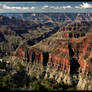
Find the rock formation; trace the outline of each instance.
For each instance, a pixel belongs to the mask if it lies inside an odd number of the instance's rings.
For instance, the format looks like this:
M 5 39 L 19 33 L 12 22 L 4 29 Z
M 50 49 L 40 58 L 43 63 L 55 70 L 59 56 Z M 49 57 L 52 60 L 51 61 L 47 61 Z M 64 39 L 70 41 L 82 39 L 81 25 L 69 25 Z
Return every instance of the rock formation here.
M 2 51 L 4 51 L 9 50 L 9 45 L 10 47 L 10 52 L 15 51 L 15 53 L 13 54 L 22 59 L 26 66 L 26 70 L 27 70 L 29 75 L 33 75 L 33 74 L 38 78 L 42 79 L 43 78 L 56 78 L 54 79 L 58 81 L 56 82 L 60 82 L 60 80 L 63 80 L 64 83 L 70 85 L 76 85 L 76 88 L 79 90 L 91 90 L 92 88 L 91 83 L 92 85 L 92 81 L 90 77 L 92 77 L 92 26 L 91 28 L 92 24 L 89 19 L 90 19 L 92 20 L 91 16 L 89 14 L 87 15 L 83 15 L 79 14 L 79 15 L 71 15 L 71 17 L 68 17 L 68 14 L 64 15 L 63 14 L 61 15 L 55 14 L 57 15 L 52 16 L 53 15 L 48 14 L 48 16 L 51 21 L 57 21 L 57 20 L 62 21 L 66 24 L 62 24 L 62 25 L 58 31 L 59 25 L 58 27 L 56 23 L 54 26 L 53 22 L 44 22 L 43 24 L 39 24 L 30 22 L 28 22 L 21 20 L 18 21 L 16 18 L 12 17 L 11 19 L 6 17 L 1 17 L 0 20 L 0 25 L 2 29 L 0 29 L 0 42 L 5 42 L 3 46 L 3 43 L 0 44 L 0 47 L 5 49 L 0 49 L 2 53 Z M 42 27 L 43 25 L 46 27 L 49 25 L 53 27 L 54 30 L 46 32 L 41 35 L 40 35 L 35 38 L 34 36 L 31 40 L 29 33 L 30 35 L 32 31 L 30 33 L 29 29 L 32 30 L 38 27 Z M 51 45 L 53 45 L 55 49 L 52 50 L 54 51 L 44 51 L 39 49 L 33 46 L 37 43 L 40 43 L 43 39 L 44 45 L 44 46 L 48 46 L 49 49 Z M 46 43 L 45 41 L 47 41 L 50 36 L 52 36 L 57 33 L 57 31 L 62 33 L 59 34 L 61 38 L 50 39 L 50 41 Z M 13 36 L 17 40 L 8 45 L 6 44 L 9 43 L 9 36 Z M 76 17 L 75 19 L 79 20 L 82 22 L 74 22 L 73 24 L 72 20 L 74 20 L 75 21 L 73 16 L 77 16 Z M 60 17 L 64 17 L 64 20 L 60 20 L 59 19 L 59 18 Z M 85 19 L 83 18 L 86 16 L 89 18 L 87 19 Z M 39 14 L 36 14 L 37 18 L 38 18 Z M 33 45 L 30 45 L 26 42 L 28 42 Z M 70 22 L 72 23 L 68 25 L 68 22 Z M 58 17 L 56 20 L 53 18 Z M 42 17 L 43 20 L 46 17 Z M 87 21 L 82 21 L 83 20 L 83 19 L 86 20 Z M 27 47 L 23 46 L 26 44 Z M 9 19 L 11 21 L 8 23 Z M 29 35 L 28 39 L 27 36 L 27 35 Z M 25 37 L 27 38 L 25 41 Z M 25 18 L 24 18 L 25 20 L 27 19 Z M 67 18 L 68 20 L 68 21 L 66 20 Z M 2 21 L 5 20 L 5 22 Z M 12 26 L 9 25 L 13 24 L 12 25 Z M 57 35 L 56 35 L 57 37 L 59 36 Z M 8 40 L 7 41 L 7 42 L 4 41 Z M 13 43 L 17 42 L 16 43 L 16 44 Z M 21 44 L 18 43 L 20 43 L 21 41 Z

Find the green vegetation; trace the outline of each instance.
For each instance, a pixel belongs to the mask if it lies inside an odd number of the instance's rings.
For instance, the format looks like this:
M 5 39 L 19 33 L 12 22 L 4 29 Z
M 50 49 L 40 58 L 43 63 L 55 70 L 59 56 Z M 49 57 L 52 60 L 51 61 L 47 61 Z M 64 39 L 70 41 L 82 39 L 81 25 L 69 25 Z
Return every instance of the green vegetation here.
M 0 62 L 0 69 L 5 69 L 6 67 L 6 66 L 5 62 Z
M 92 63 L 92 59 L 91 57 L 88 61 L 91 63 Z
M 59 91 L 68 90 L 72 90 L 76 89 L 72 86 L 65 85 L 62 81 L 59 83 L 57 83 L 54 79 L 50 78 L 51 79 L 44 79 L 41 81 L 40 81 L 36 79 L 34 81 L 30 81 L 30 85 L 32 88 L 32 90 L 47 91 Z
M 26 71 L 24 66 L 23 66 L 21 62 L 17 62 L 17 67 L 19 67 L 15 69 L 17 69 L 16 72 L 17 73 L 12 74 L 8 71 L 12 71 L 11 70 L 7 71 L 4 72 L 6 73 L 1 72 L 0 75 L 1 73 L 0 80 L 0 89 L 5 89 L 10 91 L 23 90 L 31 90 L 35 91 L 33 90 L 40 91 L 57 91 L 70 90 L 74 90 L 74 87 L 73 86 L 69 86 L 64 84 L 62 80 L 59 84 L 55 79 L 50 78 L 44 79 L 37 79 L 35 75 L 33 75 L 29 76 Z M 5 66 L 2 65 L 4 64 L 1 64 L 0 65 L 1 66 L 0 68 L 4 69 L 6 67 L 6 63 L 5 65 L 4 63 Z
M 92 63 L 92 58 L 90 58 L 90 62 Z
M 29 78 L 27 74 L 23 65 L 19 62 L 17 63 L 19 64 L 17 64 L 19 68 L 17 72 L 13 74 L 12 73 L 14 72 L 10 73 L 11 69 L 10 71 L 0 72 L 0 89 L 13 90 L 20 90 L 20 89 L 25 87 L 23 86 L 26 86 L 28 81 L 28 77 Z M 0 64 L 1 68 L 0 66 L 0 69 L 6 69 L 6 64 L 5 62 L 3 67 L 3 64 Z M 9 67 L 9 66 L 8 65 L 8 67 Z
M 17 62 L 17 65 L 19 69 L 19 73 L 20 72 L 24 71 L 24 67 L 25 68 L 20 62 Z
M 30 82 L 30 86 L 31 86 L 33 90 L 40 90 L 40 82 L 38 80 L 34 80 L 36 81 Z
M 84 57 L 85 61 L 88 57 L 88 54 L 87 53 Z
M 41 85 L 48 90 L 56 90 L 55 85 L 56 87 L 56 81 L 53 79 L 44 79 L 43 81 L 42 79 Z
M 70 87 L 66 90 L 69 91 L 74 91 L 76 89 L 74 87 Z
M 0 88 L 3 89 L 8 89 L 9 87 L 9 85 L 10 81 L 8 81 L 12 78 L 11 77 L 10 75 L 3 75 L 5 76 L 0 76 Z

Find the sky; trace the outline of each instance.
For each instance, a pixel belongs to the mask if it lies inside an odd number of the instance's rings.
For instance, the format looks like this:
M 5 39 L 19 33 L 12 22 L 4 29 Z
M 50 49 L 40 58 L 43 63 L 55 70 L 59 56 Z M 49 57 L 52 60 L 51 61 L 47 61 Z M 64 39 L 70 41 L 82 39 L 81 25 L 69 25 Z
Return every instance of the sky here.
M 92 2 L 81 2 L 83 1 L 79 2 L 34 2 L 30 1 L 32 2 L 0 2 L 0 13 L 34 13 L 49 12 L 62 12 L 60 13 L 65 12 L 71 12 L 78 13 L 76 12 L 85 13 L 92 13 Z

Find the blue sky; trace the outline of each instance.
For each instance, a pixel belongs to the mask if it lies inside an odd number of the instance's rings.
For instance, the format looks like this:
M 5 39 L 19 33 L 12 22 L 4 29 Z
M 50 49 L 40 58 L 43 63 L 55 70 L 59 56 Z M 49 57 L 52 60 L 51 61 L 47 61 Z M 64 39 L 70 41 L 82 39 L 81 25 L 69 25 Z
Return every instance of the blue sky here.
M 75 12 L 88 13 L 92 13 L 92 2 L 0 2 L 0 13 L 24 13 L 28 12 L 32 13 L 30 12 L 34 13 L 39 12 L 37 13 L 44 12 Z

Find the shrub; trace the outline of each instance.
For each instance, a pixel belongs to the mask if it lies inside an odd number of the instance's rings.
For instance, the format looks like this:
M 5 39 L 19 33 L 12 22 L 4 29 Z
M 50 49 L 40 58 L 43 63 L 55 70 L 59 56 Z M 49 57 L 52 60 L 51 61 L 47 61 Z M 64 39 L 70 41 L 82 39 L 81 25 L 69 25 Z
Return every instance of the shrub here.
M 8 87 L 8 83 L 11 78 L 10 76 L 6 75 L 2 76 L 0 76 L 0 88 L 7 88 Z
M 53 79 L 52 78 L 50 79 L 44 79 L 41 84 L 41 85 L 49 91 L 53 91 L 51 90 L 55 91 L 59 91 L 58 90 L 60 91 L 63 90 L 62 86 Z
M 30 86 L 31 86 L 33 90 L 40 90 L 40 85 L 38 80 L 34 80 L 36 81 L 30 82 Z
M 20 72 L 24 71 L 24 67 L 25 68 L 19 61 L 17 64 L 19 68 L 19 72 Z
M 0 69 L 5 69 L 6 67 L 6 63 L 2 62 L 0 62 Z
M 91 57 L 88 61 L 91 63 L 92 63 L 92 59 Z
M 72 87 L 70 87 L 66 90 L 69 91 L 74 91 L 76 89 Z
M 85 61 L 88 57 L 88 54 L 87 53 L 84 57 Z

